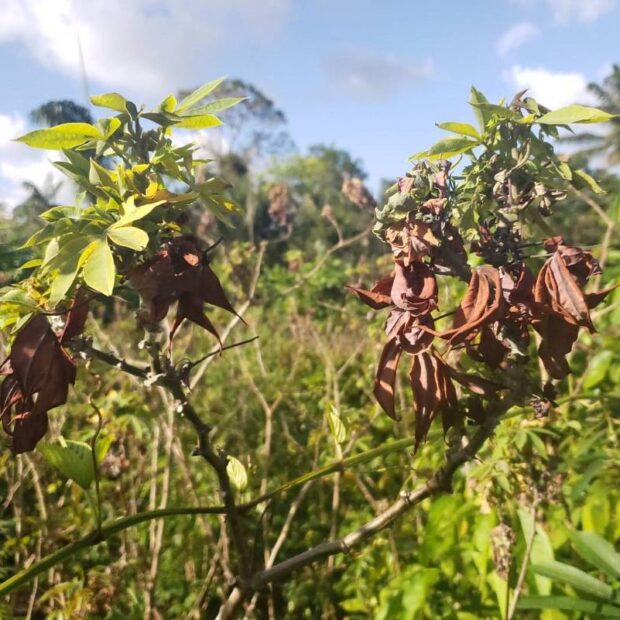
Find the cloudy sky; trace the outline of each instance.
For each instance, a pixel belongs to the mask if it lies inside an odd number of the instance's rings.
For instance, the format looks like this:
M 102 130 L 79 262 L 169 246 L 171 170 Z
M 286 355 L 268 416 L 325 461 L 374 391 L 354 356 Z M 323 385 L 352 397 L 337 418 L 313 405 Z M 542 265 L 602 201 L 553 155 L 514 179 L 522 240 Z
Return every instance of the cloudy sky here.
M 50 170 L 49 154 L 33 152 L 10 140 L 29 129 L 28 111 L 48 100 L 68 98 L 86 104 L 85 87 L 81 76 L 78 40 L 81 44 L 90 94 L 117 90 L 139 102 L 155 104 L 167 93 L 194 86 L 224 74 L 255 83 L 288 115 L 290 133 L 301 150 L 313 143 L 336 144 L 362 159 L 376 188 L 380 179 L 404 173 L 408 155 L 424 148 L 441 135 L 434 123 L 471 118 L 466 101 L 470 84 L 475 85 L 494 100 L 526 87 L 549 108 L 587 100 L 586 84 L 604 77 L 612 63 L 620 61 L 620 0 L 444 0 L 440 2 L 401 0 L 0 0 L 0 70 L 3 86 L 0 101 L 0 203 L 13 204 L 23 196 L 21 181 L 27 178 L 42 184 Z

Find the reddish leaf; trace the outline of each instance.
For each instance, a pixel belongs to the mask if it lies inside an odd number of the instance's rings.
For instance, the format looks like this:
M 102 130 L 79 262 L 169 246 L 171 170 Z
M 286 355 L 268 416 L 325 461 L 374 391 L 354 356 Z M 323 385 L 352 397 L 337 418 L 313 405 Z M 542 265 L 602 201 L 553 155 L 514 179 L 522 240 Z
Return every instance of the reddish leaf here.
M 375 381 L 374 394 L 378 402 L 387 414 L 395 420 L 401 419 L 395 412 L 395 407 L 394 403 L 396 374 L 402 351 L 402 349 L 396 339 L 391 339 L 385 346 L 381 356 L 376 374 Z
M 60 343 L 65 344 L 73 338 L 82 334 L 84 329 L 88 314 L 89 308 L 89 298 L 84 288 L 78 288 L 67 313 L 64 328 L 60 337 Z
M 357 294 L 361 300 L 372 308 L 376 310 L 382 309 L 392 305 L 391 295 L 391 291 L 394 280 L 394 274 L 392 273 L 377 281 L 370 290 L 368 290 L 352 286 L 345 287 Z
M 178 302 L 177 312 L 170 334 L 171 341 L 183 320 L 187 319 L 210 332 L 219 340 L 216 329 L 206 315 L 202 306 L 207 303 L 223 309 L 239 316 L 228 299 L 219 280 L 209 265 L 206 252 L 200 249 L 198 240 L 191 236 L 179 236 L 166 243 L 152 259 L 130 271 L 128 277 L 140 295 L 143 302 L 147 308 L 147 313 L 143 320 L 148 323 L 157 323 L 164 319 L 173 303 Z
M 449 340 L 451 344 L 457 344 L 473 338 L 483 326 L 492 323 L 500 317 L 505 309 L 499 271 L 493 267 L 484 265 L 473 272 L 467 291 L 455 315 L 452 329 L 440 334 Z
M 195 297 L 189 294 L 184 294 L 179 300 L 177 308 L 177 312 L 170 333 L 170 342 L 172 342 L 173 337 L 183 321 L 186 319 L 198 325 L 213 334 L 217 339 L 220 347 L 223 345 L 216 329 L 203 311 L 203 307 L 199 300 L 197 301 Z
M 69 385 L 75 383 L 76 373 L 75 364 L 62 347 L 44 315 L 37 315 L 30 319 L 20 330 L 14 340 L 9 357 L 2 367 L 2 373 L 7 375 L 0 391 L 2 424 L 6 432 L 12 436 L 12 451 L 16 453 L 32 450 L 47 430 L 48 422 L 47 411 L 65 403 L 67 399 Z
M 408 311 L 416 316 L 426 315 L 437 307 L 437 285 L 435 277 L 429 266 L 419 261 L 415 261 L 406 266 L 400 261 L 396 261 L 394 279 L 391 291 L 391 299 L 396 307 Z

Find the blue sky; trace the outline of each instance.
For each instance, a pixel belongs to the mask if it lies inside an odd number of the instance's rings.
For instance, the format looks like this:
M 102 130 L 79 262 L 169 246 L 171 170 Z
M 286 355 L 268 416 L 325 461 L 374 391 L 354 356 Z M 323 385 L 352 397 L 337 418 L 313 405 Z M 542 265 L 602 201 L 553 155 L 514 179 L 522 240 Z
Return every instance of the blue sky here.
M 620 0 L 445 0 L 441 2 L 393 0 L 73 0 L 0 0 L 0 71 L 4 86 L 0 103 L 0 201 L 10 206 L 22 197 L 21 180 L 27 178 L 42 184 L 51 168 L 47 163 L 50 154 L 33 152 L 9 140 L 29 129 L 28 112 L 48 99 L 70 98 L 85 104 L 85 91 L 80 72 L 78 34 L 81 41 L 91 94 L 116 90 L 140 102 L 156 104 L 163 96 L 225 74 L 255 83 L 288 115 L 290 132 L 301 150 L 313 143 L 335 144 L 363 160 L 374 190 L 382 177 L 393 177 L 407 171 L 407 156 L 429 145 L 441 135 L 434 123 L 471 117 L 466 101 L 471 83 L 495 99 L 526 87 L 543 103 L 553 108 L 576 101 L 587 102 L 586 83 L 603 78 L 612 63 L 620 61 Z

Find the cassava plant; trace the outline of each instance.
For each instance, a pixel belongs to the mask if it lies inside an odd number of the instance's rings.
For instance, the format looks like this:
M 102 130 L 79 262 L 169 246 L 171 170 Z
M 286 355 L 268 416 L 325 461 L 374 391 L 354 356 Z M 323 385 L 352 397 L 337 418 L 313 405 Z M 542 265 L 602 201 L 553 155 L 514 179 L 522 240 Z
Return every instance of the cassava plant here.
M 472 88 L 470 102 L 479 121 L 479 129 L 467 123 L 446 122 L 438 126 L 458 136 L 439 141 L 428 150 L 411 156 L 418 163 L 391 189 L 393 195 L 377 213 L 376 233 L 391 247 L 395 269 L 368 290 L 352 287 L 362 300 L 375 309 L 390 308 L 385 330 L 388 339 L 380 359 L 375 382 L 375 396 L 386 413 L 395 419 L 395 388 L 398 364 L 404 352 L 412 357 L 409 377 L 414 396 L 416 448 L 425 437 L 434 418 L 441 414 L 444 431 L 462 424 L 466 416 L 479 424 L 499 409 L 519 401 L 528 391 L 537 409 L 544 413 L 553 404 L 554 380 L 563 380 L 570 372 L 567 359 L 581 327 L 595 332 L 589 313 L 614 289 L 586 292 L 587 279 L 601 273 L 599 263 L 589 251 L 572 246 L 555 234 L 544 221 L 573 188 L 603 192 L 594 179 L 584 170 L 574 170 L 556 155 L 549 140 L 558 137 L 558 128 L 573 124 L 603 122 L 612 117 L 606 112 L 577 105 L 550 112 L 522 91 L 507 105 L 489 103 L 480 92 Z M 438 276 L 454 286 L 454 277 L 468 283 L 459 307 L 439 317 L 432 315 L 438 308 Z M 497 382 L 459 368 L 459 350 L 465 350 L 471 360 L 487 371 L 503 370 Z M 545 370 L 539 379 L 530 363 L 530 332 L 537 334 L 537 353 Z M 464 388 L 470 396 L 460 403 L 455 383 Z M 452 325 L 439 328 L 435 323 L 453 314 Z M 511 388 L 511 396 L 501 398 L 501 390 Z M 459 155 L 456 165 L 448 160 Z
M 590 311 L 612 290 L 587 291 L 588 279 L 601 272 L 594 255 L 555 235 L 544 220 L 572 188 L 601 191 L 594 179 L 556 156 L 551 142 L 562 128 L 574 123 L 607 121 L 609 113 L 576 105 L 552 112 L 521 93 L 509 104 L 491 104 L 473 88 L 471 102 L 480 126 L 444 122 L 440 127 L 457 134 L 414 156 L 415 165 L 390 191 L 390 199 L 376 211 L 375 233 L 390 246 L 394 270 L 367 290 L 358 286 L 349 287 L 373 309 L 389 309 L 385 344 L 377 370 L 374 393 L 380 406 L 394 419 L 400 419 L 395 396 L 402 356 L 411 357 L 409 376 L 415 404 L 415 449 L 424 441 L 434 418 L 441 415 L 444 431 L 450 431 L 443 465 L 417 487 L 404 486 L 400 495 L 370 521 L 340 537 L 334 536 L 288 558 L 266 562 L 258 559 L 255 534 L 261 517 L 251 511 L 293 488 L 370 458 L 361 455 L 345 458 L 240 504 L 237 491 L 248 482 L 242 464 L 215 444 L 213 423 L 191 399 L 191 363 L 175 363 L 173 340 L 183 320 L 209 331 L 223 349 L 218 332 L 206 312 L 210 305 L 237 314 L 212 267 L 213 249 L 197 237 L 188 210 L 198 203 L 226 222 L 236 207 L 226 196 L 227 185 L 220 178 L 194 174 L 203 163 L 191 145 L 180 146 L 171 138 L 174 130 L 210 128 L 221 123 L 214 113 L 241 102 L 235 97 L 204 102 L 222 80 L 215 80 L 178 101 L 170 95 L 154 111 L 139 107 L 115 93 L 94 97 L 93 104 L 114 110 L 116 114 L 95 124 L 71 123 L 29 133 L 20 140 L 30 146 L 64 151 L 64 158 L 54 164 L 80 188 L 74 205 L 54 207 L 42 215 L 46 223 L 26 244 L 33 256 L 22 268 L 28 276 L 4 291 L 0 301 L 0 322 L 11 338 L 0 396 L 2 422 L 15 454 L 39 448 L 60 471 L 86 489 L 97 480 L 101 451 L 94 428 L 92 443 L 41 444 L 54 408 L 66 403 L 80 361 L 92 358 L 142 380 L 145 389 L 162 389 L 174 403 L 174 411 L 194 428 L 197 443 L 191 454 L 202 457 L 217 481 L 222 505 L 143 513 L 104 523 L 97 483 L 94 530 L 0 583 L 4 595 L 76 553 L 138 523 L 175 514 L 223 514 L 234 558 L 234 577 L 216 617 L 231 618 L 275 581 L 285 579 L 303 567 L 362 545 L 424 499 L 449 490 L 456 470 L 474 457 L 509 410 L 531 403 L 543 415 L 554 405 L 555 385 L 569 374 L 568 356 L 581 328 L 594 331 Z M 94 346 L 88 335 L 90 321 L 98 321 L 109 297 L 121 299 L 134 310 L 146 362 L 136 366 Z M 442 287 L 465 288 L 458 308 L 439 308 Z M 339 422 L 335 413 L 330 422 L 335 429 Z

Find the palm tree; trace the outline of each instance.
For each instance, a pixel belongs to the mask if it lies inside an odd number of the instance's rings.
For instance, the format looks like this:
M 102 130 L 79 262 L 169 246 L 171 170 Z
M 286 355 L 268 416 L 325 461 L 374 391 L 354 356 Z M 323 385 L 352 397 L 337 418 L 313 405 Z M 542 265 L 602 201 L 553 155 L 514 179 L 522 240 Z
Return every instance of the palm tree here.
M 73 101 L 69 100 L 57 100 L 55 101 L 50 101 L 32 110 L 30 114 L 32 119 L 36 123 L 51 126 L 71 122 L 77 122 L 92 123 L 93 121 L 91 113 L 88 109 Z
M 562 141 L 586 145 L 586 147 L 578 152 L 589 157 L 596 156 L 603 156 L 609 165 L 615 165 L 620 163 L 620 116 L 616 116 L 609 123 L 609 131 L 605 134 L 599 134 L 587 132 L 564 138 Z M 620 65 L 614 63 L 611 73 L 600 84 L 593 82 L 587 85 L 588 91 L 594 95 L 598 101 L 598 107 L 611 114 L 620 115 Z

